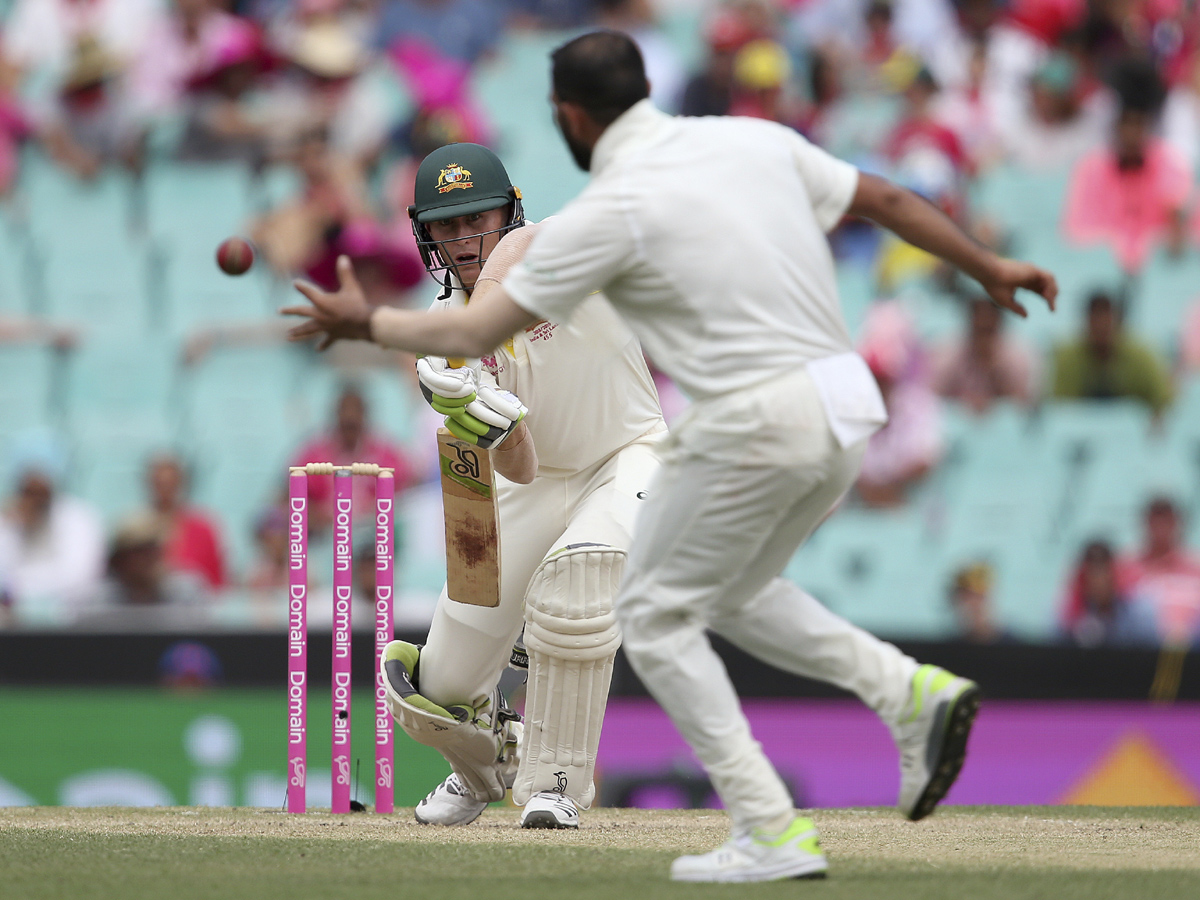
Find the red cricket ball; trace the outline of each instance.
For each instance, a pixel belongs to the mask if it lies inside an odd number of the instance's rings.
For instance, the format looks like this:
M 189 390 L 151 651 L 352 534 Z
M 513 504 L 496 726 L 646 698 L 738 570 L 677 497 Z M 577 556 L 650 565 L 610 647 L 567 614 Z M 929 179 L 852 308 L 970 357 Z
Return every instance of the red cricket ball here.
M 221 243 L 217 250 L 216 256 L 217 262 L 222 271 L 229 275 L 241 275 L 250 269 L 254 261 L 254 251 L 252 245 L 244 239 L 239 237 L 231 237 Z

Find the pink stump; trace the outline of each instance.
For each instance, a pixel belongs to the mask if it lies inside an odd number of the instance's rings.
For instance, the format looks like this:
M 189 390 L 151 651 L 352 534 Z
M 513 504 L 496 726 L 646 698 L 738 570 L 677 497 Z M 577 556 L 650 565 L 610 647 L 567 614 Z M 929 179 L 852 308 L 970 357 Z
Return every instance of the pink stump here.
M 289 477 L 289 583 L 288 606 L 288 736 L 287 809 L 289 813 L 304 813 L 306 808 L 306 744 L 307 686 L 307 477 L 303 470 L 292 471 Z
M 332 682 L 332 813 L 346 813 L 350 811 L 351 761 L 351 613 L 353 566 L 352 549 L 352 507 L 353 479 L 349 471 L 338 471 L 335 475 L 335 507 L 333 529 L 334 551 L 333 601 Z
M 375 759 L 376 769 L 375 812 L 391 814 L 394 810 L 393 770 L 394 764 L 394 739 L 393 722 L 387 703 L 381 664 L 384 648 L 394 637 L 394 477 L 389 471 L 380 474 L 376 481 L 375 612 L 375 700 L 376 742 Z

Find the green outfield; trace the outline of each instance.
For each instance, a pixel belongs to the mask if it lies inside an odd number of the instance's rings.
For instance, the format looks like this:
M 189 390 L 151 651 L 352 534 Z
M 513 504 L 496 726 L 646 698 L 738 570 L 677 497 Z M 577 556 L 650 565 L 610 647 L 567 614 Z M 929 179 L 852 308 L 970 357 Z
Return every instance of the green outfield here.
M 906 823 L 890 810 L 822 810 L 816 815 L 831 862 L 830 878 L 823 882 L 790 882 L 751 886 L 674 886 L 665 879 L 668 863 L 676 853 L 709 849 L 725 837 L 724 814 L 710 811 L 595 810 L 577 833 L 522 832 L 511 809 L 494 809 L 468 828 L 453 830 L 417 827 L 407 809 L 393 816 L 312 814 L 301 817 L 263 810 L 14 808 L 0 810 L 0 867 L 4 896 L 32 900 L 84 897 L 94 900 L 277 898 L 474 898 L 581 900 L 585 898 L 704 897 L 936 898 L 1087 898 L 1194 898 L 1200 896 L 1200 809 L 1060 807 L 948 808 L 922 823 Z

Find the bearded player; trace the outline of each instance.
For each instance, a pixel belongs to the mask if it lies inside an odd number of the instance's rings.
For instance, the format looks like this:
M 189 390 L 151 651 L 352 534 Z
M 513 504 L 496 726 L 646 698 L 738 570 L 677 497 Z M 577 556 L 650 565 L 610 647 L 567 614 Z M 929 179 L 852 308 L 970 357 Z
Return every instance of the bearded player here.
M 512 788 L 523 827 L 574 828 L 594 797 L 593 770 L 619 634 L 612 611 L 638 506 L 656 469 L 654 446 L 667 434 L 655 390 L 637 340 L 599 295 L 570 329 L 539 322 L 512 337 L 485 359 L 454 369 L 442 358 L 422 357 L 417 366 L 423 393 L 457 436 L 490 451 L 498 482 L 501 600 L 495 609 L 461 604 L 442 591 L 424 648 L 396 640 L 387 647 L 382 661 L 390 706 L 398 724 L 414 739 L 441 751 L 454 772 L 418 805 L 415 818 L 426 824 L 464 825 Z M 499 278 L 520 258 L 538 226 L 525 222 L 520 197 L 497 156 L 478 144 L 452 144 L 431 153 L 419 167 L 410 217 L 426 267 L 443 286 L 434 308 L 465 305 L 479 281 L 482 265 L 510 231 L 488 277 Z M 530 662 L 524 725 L 504 707 L 497 685 L 523 627 Z M 386 346 L 386 328 L 373 336 Z
M 393 698 L 397 721 L 419 740 L 441 749 L 456 771 L 417 808 L 418 820 L 451 823 L 473 821 L 488 799 L 498 799 L 519 758 L 514 800 L 527 804 L 522 824 L 558 827 L 578 821 L 569 812 L 592 792 L 591 776 L 611 657 L 591 661 L 617 642 L 615 630 L 585 625 L 611 616 L 617 564 L 624 564 L 630 516 L 638 504 L 629 491 L 648 480 L 655 465 L 643 462 L 644 447 L 661 439 L 657 412 L 633 414 L 655 395 L 631 337 L 618 366 L 604 348 L 626 339 L 606 302 L 589 295 L 568 327 L 536 322 L 495 353 L 476 382 L 441 359 L 421 360 L 421 377 L 435 407 L 447 411 L 459 436 L 484 433 L 497 470 L 519 480 L 537 471 L 531 485 L 501 484 L 502 600 L 497 610 L 465 606 L 442 597 L 424 650 L 395 641 L 385 654 L 385 668 Z M 899 809 L 916 820 L 932 812 L 954 779 L 945 775 L 941 760 L 966 741 L 943 726 L 944 695 L 974 701 L 974 684 L 915 660 L 836 615 L 805 594 L 801 615 L 778 623 L 803 628 L 802 648 L 817 660 L 801 672 L 855 693 L 887 723 L 901 751 Z M 482 148 L 451 144 L 427 158 L 418 176 L 415 225 L 432 270 L 441 273 L 445 307 L 474 295 L 473 314 L 504 307 L 487 302 L 530 243 L 535 226 L 520 227 L 518 193 L 504 194 L 495 182 L 484 205 L 503 212 L 493 217 L 480 214 L 481 205 L 456 196 L 458 208 L 431 197 L 428 190 L 461 179 L 460 167 L 446 165 L 481 151 L 500 174 L 499 162 Z M 292 341 L 322 336 L 322 348 L 340 339 L 365 339 L 410 351 L 424 345 L 457 345 L 451 324 L 469 317 L 368 307 L 345 260 L 341 262 L 342 289 L 335 293 L 297 284 L 313 305 L 282 310 L 308 319 L 288 332 Z M 519 625 L 525 573 L 536 570 L 525 598 L 526 639 L 531 661 L 524 741 L 516 758 L 511 754 L 520 730 L 490 697 Z M 588 476 L 590 472 L 613 472 L 612 487 L 584 497 L 583 516 L 562 518 L 563 503 L 609 475 Z M 623 447 L 602 439 L 609 421 L 614 434 L 648 430 Z M 714 434 L 739 426 L 738 420 L 704 420 Z M 565 608 L 592 610 L 576 621 L 545 611 Z M 521 403 L 490 385 L 519 392 L 529 404 L 528 419 Z M 710 707 L 695 707 L 696 719 L 717 724 Z M 607 569 L 587 568 L 588 560 L 612 559 Z M 561 575 L 563 558 L 571 559 L 571 578 Z M 487 422 L 463 414 L 474 407 Z M 619 520 L 622 538 L 609 538 Z M 499 232 L 519 229 L 498 242 Z

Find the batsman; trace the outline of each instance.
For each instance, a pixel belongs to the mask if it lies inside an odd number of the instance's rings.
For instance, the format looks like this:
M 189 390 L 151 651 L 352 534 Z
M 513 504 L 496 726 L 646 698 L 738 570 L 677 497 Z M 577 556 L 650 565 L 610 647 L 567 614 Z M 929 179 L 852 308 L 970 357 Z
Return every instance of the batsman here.
M 442 591 L 424 648 L 397 640 L 387 647 L 382 662 L 390 707 L 399 726 L 417 741 L 441 751 L 454 771 L 416 807 L 416 819 L 426 824 L 467 825 L 511 787 L 525 828 L 574 828 L 594 797 L 593 772 L 619 634 L 613 608 L 637 511 L 657 467 L 655 446 L 667 435 L 655 389 L 637 340 L 601 295 L 595 295 L 569 328 L 540 321 L 512 336 L 486 358 L 452 366 L 444 358 L 422 357 L 416 365 L 423 393 L 456 436 L 489 451 L 496 472 L 500 541 L 500 603 L 494 609 L 457 602 Z M 525 221 L 520 196 L 498 158 L 484 146 L 451 144 L 431 153 L 419 166 L 410 217 L 426 267 L 442 286 L 434 308 L 466 305 L 490 256 L 489 278 L 500 280 L 523 255 L 538 226 Z M 497 686 L 523 628 L 529 671 L 524 723 L 506 708 Z M 387 323 L 381 319 L 371 337 L 387 346 Z M 344 262 L 343 281 L 354 276 Z

